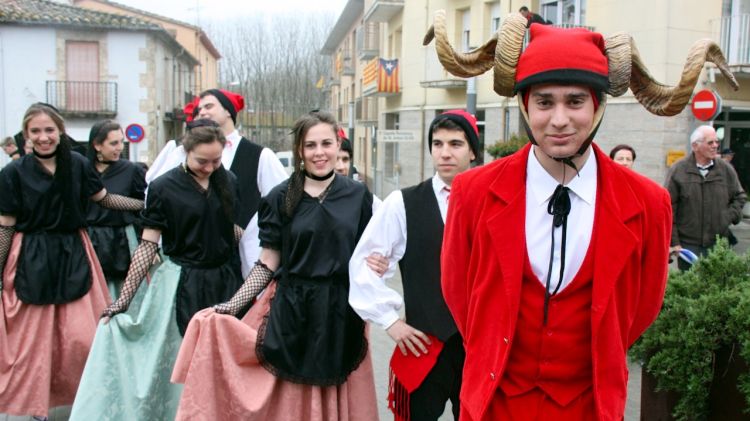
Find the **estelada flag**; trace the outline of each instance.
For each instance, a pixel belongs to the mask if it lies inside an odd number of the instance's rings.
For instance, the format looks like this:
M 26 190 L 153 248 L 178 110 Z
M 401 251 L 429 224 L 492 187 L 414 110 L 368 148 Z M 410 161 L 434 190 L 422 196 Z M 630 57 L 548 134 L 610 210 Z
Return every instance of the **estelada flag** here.
M 378 80 L 378 92 L 391 93 L 399 93 L 399 88 L 398 59 L 393 59 L 389 60 L 381 58 L 379 59 Z

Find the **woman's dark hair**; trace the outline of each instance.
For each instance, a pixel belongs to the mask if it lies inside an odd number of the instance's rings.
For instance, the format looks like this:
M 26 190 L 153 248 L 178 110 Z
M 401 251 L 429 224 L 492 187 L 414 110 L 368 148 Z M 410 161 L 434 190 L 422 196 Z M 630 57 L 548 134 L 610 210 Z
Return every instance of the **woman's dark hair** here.
M 186 154 L 195 149 L 198 145 L 219 142 L 223 148 L 226 143 L 226 138 L 217 124 L 211 120 L 205 119 L 195 120 L 188 125 L 188 130 L 183 138 L 182 144 Z M 222 165 L 209 176 L 209 184 L 215 188 L 219 195 L 225 215 L 233 223 L 236 219 L 234 213 L 234 201 L 233 188 L 230 183 L 227 171 Z
M 611 150 L 609 154 L 610 158 L 614 160 L 616 154 L 621 150 L 626 150 L 630 151 L 632 155 L 633 161 L 635 161 L 636 157 L 636 153 L 634 149 L 630 146 L 626 144 L 621 144 L 616 146 Z
M 101 145 L 112 131 L 121 131 L 122 127 L 116 121 L 107 119 L 98 122 L 93 125 L 90 131 L 87 152 L 87 156 L 92 164 L 98 161 L 97 156 L 97 152 L 94 146 L 97 145 Z
M 337 123 L 332 114 L 324 111 L 315 110 L 308 113 L 297 119 L 292 128 L 291 133 L 293 137 L 293 159 L 294 171 L 290 177 L 286 194 L 284 208 L 286 215 L 291 219 L 304 191 L 304 178 L 302 149 L 306 135 L 311 128 L 319 124 L 327 124 L 331 126 L 334 134 L 338 132 L 339 128 Z
M 65 125 L 62 117 L 55 108 L 46 104 L 38 103 L 34 103 L 25 112 L 22 122 L 22 130 L 26 139 L 30 138 L 28 131 L 28 127 L 31 120 L 41 114 L 47 115 L 57 127 L 59 132 L 59 139 L 55 154 L 56 166 L 53 182 L 63 197 L 64 215 L 70 215 L 75 209 L 73 205 L 74 201 L 72 190 L 72 168 L 71 145 L 65 134 Z

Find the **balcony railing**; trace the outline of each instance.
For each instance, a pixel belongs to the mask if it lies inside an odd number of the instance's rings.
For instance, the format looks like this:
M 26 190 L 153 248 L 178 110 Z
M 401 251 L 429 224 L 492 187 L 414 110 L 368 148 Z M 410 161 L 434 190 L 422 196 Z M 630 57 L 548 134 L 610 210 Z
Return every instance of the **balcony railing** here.
M 373 126 L 377 125 L 378 119 L 377 99 L 372 97 L 363 97 L 356 100 L 355 105 L 355 115 L 358 125 L 365 126 Z
M 737 65 L 745 66 L 750 65 L 750 13 L 736 15 L 726 16 L 714 21 L 714 28 L 718 27 L 718 41 L 723 51 L 730 66 Z
M 46 81 L 46 92 L 47 102 L 55 107 L 66 117 L 114 117 L 117 113 L 117 83 L 113 82 L 58 81 Z
M 375 22 L 367 22 L 361 26 L 357 32 L 357 47 L 359 58 L 362 60 L 368 60 L 378 56 L 379 54 L 379 24 Z
M 355 76 L 354 61 L 352 58 L 352 54 L 349 48 L 343 50 L 342 54 L 343 64 L 342 75 L 349 76 Z

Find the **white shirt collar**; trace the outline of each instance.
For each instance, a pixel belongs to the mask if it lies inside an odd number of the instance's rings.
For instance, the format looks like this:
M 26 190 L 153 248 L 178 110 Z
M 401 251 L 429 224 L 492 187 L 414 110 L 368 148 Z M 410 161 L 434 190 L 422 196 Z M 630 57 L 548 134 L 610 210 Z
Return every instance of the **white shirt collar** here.
M 533 196 L 536 204 L 540 206 L 545 205 L 548 201 L 559 183 L 544 169 L 536 157 L 534 152 L 535 146 L 531 147 L 527 164 L 527 180 L 526 185 Z M 574 177 L 567 186 L 570 190 L 589 205 L 593 204 L 595 199 L 596 191 L 597 161 L 593 150 L 589 147 L 590 151 L 589 156 L 583 166 L 579 171 L 579 175 Z
M 230 147 L 236 147 L 241 139 L 239 132 L 235 129 L 234 131 L 224 137 L 231 143 L 231 146 L 229 142 L 225 147 L 225 148 Z
M 432 178 L 432 186 L 435 193 L 436 197 L 439 197 L 444 188 L 446 188 L 450 189 L 450 187 L 442 180 L 436 172 Z

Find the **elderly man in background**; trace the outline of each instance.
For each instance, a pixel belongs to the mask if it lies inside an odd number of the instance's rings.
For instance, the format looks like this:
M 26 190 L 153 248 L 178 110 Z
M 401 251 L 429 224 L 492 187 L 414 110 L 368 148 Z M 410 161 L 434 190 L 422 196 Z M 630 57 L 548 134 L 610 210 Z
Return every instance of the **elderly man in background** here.
M 732 166 L 718 156 L 719 141 L 715 129 L 710 126 L 703 125 L 695 129 L 690 137 L 692 153 L 672 166 L 667 176 L 666 187 L 670 193 L 673 212 L 673 225 L 670 252 L 675 254 L 686 248 L 698 256 L 704 255 L 715 243 L 717 235 L 730 239 L 730 243 L 736 242 L 729 228 L 730 224 L 738 224 L 741 220 L 743 207 L 746 201 L 746 195 Z M 679 258 L 678 267 L 682 270 L 690 269 L 691 264 Z

